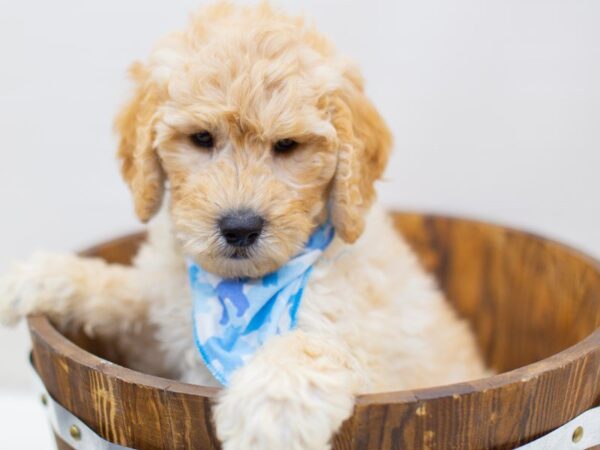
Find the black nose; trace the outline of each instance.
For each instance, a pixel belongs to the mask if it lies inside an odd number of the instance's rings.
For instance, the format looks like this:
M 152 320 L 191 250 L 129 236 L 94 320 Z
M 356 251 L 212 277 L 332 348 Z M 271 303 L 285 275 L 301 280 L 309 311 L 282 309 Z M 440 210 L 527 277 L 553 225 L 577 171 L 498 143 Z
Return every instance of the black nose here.
M 228 244 L 238 247 L 248 247 L 255 243 L 262 231 L 264 224 L 264 219 L 260 216 L 251 211 L 245 210 L 232 212 L 221 218 L 219 222 L 219 227 L 222 235 Z

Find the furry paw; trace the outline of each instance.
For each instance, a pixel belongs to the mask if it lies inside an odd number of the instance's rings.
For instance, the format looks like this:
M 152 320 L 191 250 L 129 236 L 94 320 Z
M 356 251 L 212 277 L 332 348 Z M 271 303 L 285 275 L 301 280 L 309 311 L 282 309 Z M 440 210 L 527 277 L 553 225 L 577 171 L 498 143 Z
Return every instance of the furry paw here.
M 67 274 L 62 271 L 65 261 L 68 257 L 39 254 L 27 262 L 15 265 L 6 273 L 0 276 L 0 323 L 7 326 L 14 326 L 28 314 L 37 313 L 48 313 L 60 307 L 61 303 L 70 296 L 74 290 L 74 286 Z
M 222 442 L 222 450 L 330 450 L 330 441 L 335 430 L 323 410 L 308 408 L 300 401 L 272 396 L 267 392 L 249 392 L 247 397 L 239 397 L 234 394 L 225 394 L 215 409 L 215 416 L 218 435 Z M 322 405 L 325 410 L 328 406 Z
M 222 442 L 223 450 L 327 450 L 331 448 L 331 439 L 342 423 L 353 411 L 354 397 L 352 393 L 356 382 L 355 376 L 345 367 L 338 367 L 339 358 L 324 354 L 319 355 L 305 346 L 301 347 L 291 338 L 277 338 L 278 344 L 270 346 L 269 354 L 257 354 L 249 364 L 238 371 L 232 378 L 230 387 L 224 390 L 213 410 L 218 435 Z

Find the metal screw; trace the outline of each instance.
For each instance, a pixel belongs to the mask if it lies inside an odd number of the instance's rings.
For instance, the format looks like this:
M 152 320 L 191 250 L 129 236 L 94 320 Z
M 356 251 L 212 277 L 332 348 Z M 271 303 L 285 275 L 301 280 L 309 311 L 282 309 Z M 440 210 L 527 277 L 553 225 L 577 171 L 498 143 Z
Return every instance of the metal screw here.
M 580 442 L 583 437 L 584 431 L 583 427 L 579 426 L 574 430 L 574 431 L 572 435 L 572 441 L 575 443 Z
M 81 432 L 79 428 L 77 426 L 73 425 L 69 428 L 70 435 L 73 439 L 77 441 L 81 440 Z
M 40 399 L 42 404 L 44 405 L 42 406 L 47 406 L 48 402 L 48 399 L 46 394 L 42 394 Z

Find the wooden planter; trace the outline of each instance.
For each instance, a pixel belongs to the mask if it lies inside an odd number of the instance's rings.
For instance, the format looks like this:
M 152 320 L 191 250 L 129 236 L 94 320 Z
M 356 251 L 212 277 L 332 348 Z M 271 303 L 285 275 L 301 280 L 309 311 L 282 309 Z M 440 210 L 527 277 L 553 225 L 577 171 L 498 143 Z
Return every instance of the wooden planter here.
M 396 226 L 413 245 L 427 268 L 433 271 L 458 311 L 470 321 L 487 361 L 500 375 L 472 382 L 412 391 L 391 392 L 358 397 L 353 417 L 346 422 L 335 440 L 334 450 L 367 449 L 511 449 L 544 435 L 599 403 L 600 387 L 600 265 L 595 261 L 567 247 L 529 234 L 492 225 L 458 219 L 410 214 L 394 214 Z M 211 401 L 217 390 L 159 378 L 132 371 L 101 359 L 64 337 L 43 317 L 31 317 L 29 321 L 35 366 L 51 396 L 105 439 L 129 447 L 140 449 L 191 449 L 210 450 L 219 448 L 211 421 Z M 144 236 L 136 235 L 103 244 L 88 252 L 113 262 L 128 263 Z M 63 442 L 59 442 L 60 448 L 72 448 Z M 94 348 L 89 341 L 79 345 Z

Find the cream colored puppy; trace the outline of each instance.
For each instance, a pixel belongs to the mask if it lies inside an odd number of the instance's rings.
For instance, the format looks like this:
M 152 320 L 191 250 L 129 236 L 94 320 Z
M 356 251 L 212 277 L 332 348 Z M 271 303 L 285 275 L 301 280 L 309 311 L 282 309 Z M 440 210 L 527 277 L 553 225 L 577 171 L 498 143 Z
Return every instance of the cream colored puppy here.
M 235 372 L 227 389 L 223 390 L 214 409 L 216 428 L 226 450 L 321 450 L 329 448 L 332 435 L 351 414 L 357 393 L 422 387 L 476 378 L 486 374 L 471 336 L 380 208 L 371 207 L 375 197 L 374 184 L 385 168 L 391 144 L 389 129 L 365 95 L 358 69 L 337 54 L 327 40 L 302 21 L 279 14 L 268 7 L 239 7 L 220 2 L 195 14 L 188 29 L 170 35 L 160 42 L 146 63 L 131 68 L 137 91 L 117 119 L 123 174 L 132 191 L 138 216 L 146 222 L 165 206 L 150 228 L 150 236 L 131 268 L 68 255 L 40 255 L 8 272 L 0 282 L 0 318 L 11 325 L 29 313 L 47 313 L 60 327 L 83 327 L 87 333 L 111 337 L 130 357 L 131 367 L 196 383 L 216 384 L 197 352 L 192 334 L 191 295 L 184 258 L 188 256 L 207 271 L 223 277 L 260 277 L 282 266 L 302 248 L 314 229 L 330 216 L 337 235 L 315 266 L 302 299 L 295 330 L 269 340 L 245 366 Z M 244 211 L 260 218 L 260 225 L 249 246 L 233 244 L 220 224 L 224 216 Z M 149 350 L 148 339 L 154 340 L 154 350 Z

